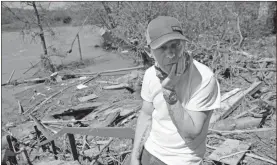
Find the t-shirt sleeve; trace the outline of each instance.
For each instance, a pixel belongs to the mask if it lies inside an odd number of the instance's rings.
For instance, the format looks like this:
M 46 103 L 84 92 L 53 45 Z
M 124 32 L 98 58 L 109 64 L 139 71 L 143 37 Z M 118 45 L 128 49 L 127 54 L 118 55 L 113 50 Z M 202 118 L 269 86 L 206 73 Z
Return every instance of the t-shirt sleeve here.
M 150 85 L 151 77 L 150 68 L 146 70 L 144 75 L 142 85 L 141 92 L 141 96 L 144 100 L 149 102 L 153 102 L 153 99 L 151 94 Z
M 220 89 L 219 84 L 215 77 L 213 75 L 208 82 L 203 85 L 203 87 L 198 90 L 192 97 L 188 102 L 186 105 L 186 109 L 188 110 L 195 111 L 205 111 L 212 110 L 220 108 Z

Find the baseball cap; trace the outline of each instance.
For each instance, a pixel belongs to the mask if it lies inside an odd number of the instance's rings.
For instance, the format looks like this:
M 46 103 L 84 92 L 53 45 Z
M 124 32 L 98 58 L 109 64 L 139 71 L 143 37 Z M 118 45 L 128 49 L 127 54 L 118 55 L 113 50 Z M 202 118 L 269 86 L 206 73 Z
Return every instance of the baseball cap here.
M 147 28 L 146 35 L 147 45 L 149 45 L 151 49 L 156 49 L 158 48 L 165 43 L 171 40 L 177 39 L 184 40 L 188 40 L 183 34 L 180 23 L 176 18 L 168 16 L 158 16 L 158 17 L 154 19 L 149 23 Z

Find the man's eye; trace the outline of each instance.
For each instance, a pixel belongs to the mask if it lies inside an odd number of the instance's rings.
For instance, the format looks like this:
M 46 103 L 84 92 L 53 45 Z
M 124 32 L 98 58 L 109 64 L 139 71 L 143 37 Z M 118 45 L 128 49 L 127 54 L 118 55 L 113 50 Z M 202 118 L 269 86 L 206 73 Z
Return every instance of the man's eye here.
M 162 51 L 163 50 L 166 50 L 168 48 L 165 46 L 161 46 Z

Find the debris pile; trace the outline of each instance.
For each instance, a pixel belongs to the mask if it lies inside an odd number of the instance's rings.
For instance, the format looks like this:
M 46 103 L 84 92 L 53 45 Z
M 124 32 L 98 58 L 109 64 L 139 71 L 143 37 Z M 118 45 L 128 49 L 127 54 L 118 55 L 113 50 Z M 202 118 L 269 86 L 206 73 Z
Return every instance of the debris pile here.
M 144 72 L 141 66 L 130 70 L 126 69 L 96 73 L 56 73 L 51 75 L 48 82 L 44 82 L 17 94 L 19 114 L 23 122 L 5 124 L 7 125 L 1 129 L 5 136 L 2 140 L 2 150 L 5 149 L 2 156 L 2 164 L 8 162 L 16 164 L 34 164 L 41 165 L 50 163 L 54 165 L 71 164 L 121 164 L 128 156 L 131 151 L 136 121 L 141 105 L 140 90 Z M 221 108 L 214 111 L 210 121 L 210 126 L 207 138 L 207 150 L 204 161 L 205 164 L 212 164 L 220 162 L 226 164 L 276 164 L 276 134 L 275 130 L 276 116 L 276 59 L 270 56 L 255 56 L 245 51 L 236 52 L 236 57 L 229 56 L 235 53 L 231 51 L 226 51 L 224 57 L 228 64 L 214 60 L 207 64 L 214 69 L 221 86 Z M 124 72 L 125 76 L 120 76 L 117 72 Z M 67 80 L 63 77 L 72 77 Z M 212 48 L 208 50 L 220 50 Z

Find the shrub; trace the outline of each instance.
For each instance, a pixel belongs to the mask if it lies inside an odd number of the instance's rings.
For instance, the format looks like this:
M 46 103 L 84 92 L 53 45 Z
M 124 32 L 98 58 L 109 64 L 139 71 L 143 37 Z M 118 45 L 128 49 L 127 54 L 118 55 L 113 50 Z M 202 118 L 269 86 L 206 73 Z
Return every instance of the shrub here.
M 65 16 L 67 17 L 63 18 L 63 23 L 66 24 L 70 24 L 72 20 L 73 19 L 69 16 Z

